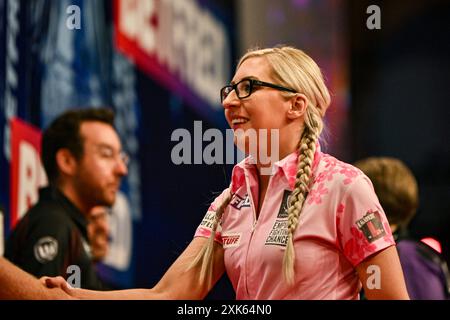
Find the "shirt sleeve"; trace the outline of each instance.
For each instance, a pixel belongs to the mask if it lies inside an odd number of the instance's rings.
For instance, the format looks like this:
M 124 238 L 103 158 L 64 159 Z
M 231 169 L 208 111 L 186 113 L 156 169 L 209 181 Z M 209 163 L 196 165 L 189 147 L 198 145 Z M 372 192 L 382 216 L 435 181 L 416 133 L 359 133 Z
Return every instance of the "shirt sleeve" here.
M 395 244 L 389 224 L 385 214 L 381 206 L 370 181 L 365 175 L 361 175 L 352 182 L 344 196 L 343 200 L 338 206 L 336 216 L 336 221 L 339 244 L 344 254 L 353 266 L 356 266 L 368 257 L 390 246 Z
M 16 240 L 16 258 L 14 262 L 28 272 L 37 277 L 46 276 L 56 276 L 60 275 L 66 277 L 66 272 L 65 267 L 67 258 L 65 254 L 68 250 L 70 233 L 68 229 L 62 222 L 49 219 L 45 219 L 39 221 L 31 227 L 24 230 L 20 230 L 19 233 L 23 234 L 25 241 Z
M 202 237 L 209 238 L 211 234 L 214 221 L 216 217 L 216 211 L 222 202 L 225 196 L 225 194 L 230 189 L 225 189 L 211 204 L 207 211 L 207 212 L 200 224 L 196 230 L 194 237 Z M 215 241 L 222 244 L 222 218 L 217 228 L 215 236 Z

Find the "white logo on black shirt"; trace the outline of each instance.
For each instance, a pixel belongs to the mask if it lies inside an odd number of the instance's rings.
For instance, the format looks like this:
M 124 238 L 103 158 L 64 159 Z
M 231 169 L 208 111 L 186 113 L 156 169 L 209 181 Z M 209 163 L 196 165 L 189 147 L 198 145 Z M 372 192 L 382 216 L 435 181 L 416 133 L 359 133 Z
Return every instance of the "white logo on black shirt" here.
M 40 239 L 39 239 L 35 245 L 34 248 L 34 254 L 36 259 L 41 263 L 46 263 L 52 261 L 56 256 L 58 252 L 58 244 L 57 240 L 52 237 L 44 237 Z

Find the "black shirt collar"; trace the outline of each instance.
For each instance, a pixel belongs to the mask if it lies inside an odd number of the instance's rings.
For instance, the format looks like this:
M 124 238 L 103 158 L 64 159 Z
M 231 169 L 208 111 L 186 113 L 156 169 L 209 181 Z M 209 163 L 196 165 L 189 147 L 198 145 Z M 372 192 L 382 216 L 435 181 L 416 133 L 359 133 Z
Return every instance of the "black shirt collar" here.
M 88 222 L 81 210 L 72 203 L 58 188 L 54 187 L 47 187 L 39 189 L 39 200 L 45 200 L 56 201 L 64 208 L 63 212 L 68 215 L 68 216 L 77 226 L 80 230 L 83 236 L 87 240 L 87 226 Z

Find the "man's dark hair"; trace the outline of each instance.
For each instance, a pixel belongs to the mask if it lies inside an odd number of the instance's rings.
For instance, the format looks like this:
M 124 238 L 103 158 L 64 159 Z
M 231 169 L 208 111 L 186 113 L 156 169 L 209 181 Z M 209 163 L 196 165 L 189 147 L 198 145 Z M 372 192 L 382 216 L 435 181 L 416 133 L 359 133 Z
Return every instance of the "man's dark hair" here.
M 111 109 L 105 108 L 88 108 L 84 109 L 73 109 L 68 111 L 57 117 L 43 133 L 42 142 L 42 161 L 50 184 L 54 184 L 59 175 L 59 171 L 56 162 L 56 154 L 60 149 L 64 148 L 68 149 L 77 160 L 83 155 L 83 139 L 80 133 L 80 127 L 83 122 L 97 121 L 108 124 L 114 127 L 114 113 Z

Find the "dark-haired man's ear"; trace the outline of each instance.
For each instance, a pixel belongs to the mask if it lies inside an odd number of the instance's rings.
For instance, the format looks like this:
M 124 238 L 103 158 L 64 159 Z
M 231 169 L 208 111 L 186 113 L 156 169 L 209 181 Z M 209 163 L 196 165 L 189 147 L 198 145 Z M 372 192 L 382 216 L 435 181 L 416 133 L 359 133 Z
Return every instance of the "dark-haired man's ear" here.
M 75 158 L 71 152 L 67 149 L 63 148 L 64 149 L 59 149 L 56 154 L 56 163 L 61 174 L 71 176 L 75 174 L 77 167 L 77 162 Z
M 308 102 L 307 97 L 303 94 L 297 93 L 295 96 L 290 99 L 291 106 L 287 112 L 287 116 L 289 120 L 294 120 L 301 117 L 305 114 L 307 107 Z

